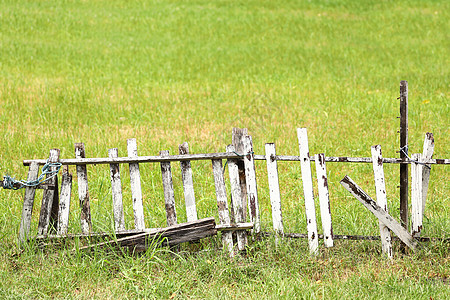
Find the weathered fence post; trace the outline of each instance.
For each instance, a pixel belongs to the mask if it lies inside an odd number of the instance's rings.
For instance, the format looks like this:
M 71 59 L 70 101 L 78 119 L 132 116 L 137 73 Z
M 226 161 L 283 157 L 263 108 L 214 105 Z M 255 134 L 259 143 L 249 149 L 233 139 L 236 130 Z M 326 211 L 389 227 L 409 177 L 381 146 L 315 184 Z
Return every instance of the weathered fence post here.
M 272 210 L 273 228 L 276 234 L 283 235 L 284 231 L 282 217 L 281 202 L 279 182 L 276 155 L 276 149 L 274 143 L 265 143 L 265 154 L 268 174 L 269 192 Z
M 192 170 L 190 161 L 180 161 L 181 171 L 183 186 L 185 201 L 187 220 L 188 222 L 192 221 L 196 221 L 198 219 L 197 214 L 195 199 L 195 195 L 194 191 Z M 189 154 L 189 147 L 187 141 L 179 146 L 179 154 L 182 155 Z
M 241 188 L 239 176 L 239 170 L 237 162 L 237 159 L 228 159 L 227 161 L 229 173 L 231 192 L 231 199 L 234 218 L 236 223 L 242 223 L 246 221 L 244 211 L 246 210 L 246 206 L 242 204 L 241 193 Z M 236 230 L 238 250 L 241 251 L 245 250 L 245 246 L 247 245 L 247 234 L 245 230 Z M 228 145 L 226 149 L 227 152 L 232 153 L 236 150 L 234 148 L 232 145 Z
M 132 196 L 133 204 L 133 208 L 135 223 L 135 229 L 140 230 L 145 229 L 144 212 L 143 207 L 142 192 L 140 178 L 139 163 L 129 163 L 130 177 L 130 181 Z M 127 145 L 128 157 L 138 157 L 136 139 L 127 139 Z
M 382 154 L 380 145 L 376 145 L 371 147 L 373 169 L 374 173 L 376 192 L 376 196 L 377 204 L 388 213 L 387 198 L 386 193 Z M 390 233 L 389 228 L 380 221 L 379 223 L 380 231 L 380 235 L 382 246 L 382 253 L 392 260 L 393 256 L 392 251 L 391 237 Z
M 317 224 L 316 220 L 314 198 L 313 191 L 312 176 L 309 153 L 309 149 L 307 133 L 307 128 L 297 128 L 297 132 L 299 147 L 302 178 L 305 201 L 305 209 L 307 224 L 308 238 L 310 253 L 313 254 L 318 254 L 318 239 Z
M 415 237 L 419 237 L 422 229 L 423 219 L 423 203 L 422 198 L 423 194 L 422 189 L 423 188 L 422 181 L 422 172 L 423 166 L 418 163 L 411 163 L 411 174 L 412 178 L 411 187 L 411 234 Z M 411 159 L 418 162 L 422 161 L 422 154 L 412 154 Z
M 66 235 L 68 230 L 69 215 L 70 209 L 70 205 L 72 185 L 72 174 L 69 173 L 68 166 L 64 166 L 62 175 L 61 184 L 60 201 L 59 205 L 58 218 L 57 235 Z
M 40 215 L 39 219 L 38 230 L 38 235 L 46 236 L 49 230 L 52 231 L 56 231 L 57 224 L 58 220 L 59 200 L 58 193 L 58 181 L 57 176 L 55 176 L 47 182 L 54 187 L 49 187 L 44 190 Z M 54 163 L 59 161 L 60 151 L 59 149 L 50 149 L 49 163 Z M 52 167 L 52 171 L 56 168 Z
M 254 154 L 253 152 L 252 137 L 247 135 L 244 139 L 244 158 L 245 172 L 247 188 L 248 205 L 250 216 L 251 222 L 253 222 L 254 226 L 253 232 L 257 234 L 261 231 L 260 217 L 258 197 L 256 176 L 254 160 Z
M 113 210 L 115 229 L 116 231 L 120 231 L 125 230 L 125 223 L 123 207 L 123 201 L 121 181 L 119 164 L 115 164 L 111 163 L 110 166 L 110 175 L 112 195 L 113 205 Z M 118 148 L 113 148 L 108 150 L 108 154 L 110 158 L 118 158 Z
M 434 150 L 434 138 L 432 133 L 426 133 L 424 141 L 423 152 L 422 157 L 423 163 L 425 163 L 429 162 L 432 158 Z M 431 164 L 427 164 L 427 167 L 422 168 L 422 186 L 423 184 L 422 191 L 422 210 L 423 214 L 425 214 L 425 210 L 427 194 L 428 190 L 430 176 L 431 168 Z
M 244 208 L 243 213 L 243 217 L 245 221 L 247 217 L 247 209 L 246 211 L 247 203 L 247 188 L 245 170 L 244 159 L 238 159 L 237 162 L 239 173 L 240 186 L 241 194 L 240 198 L 242 204 L 240 205 Z M 235 152 L 241 155 L 244 155 L 244 139 L 248 134 L 247 128 L 239 129 L 241 128 L 232 128 L 232 143 Z
M 27 241 L 29 237 L 30 233 L 30 227 L 34 202 L 36 187 L 26 187 L 25 190 L 24 200 L 22 212 L 22 215 L 19 232 L 19 242 L 23 243 Z M 38 179 L 39 166 L 36 162 L 32 162 L 30 165 L 27 180 L 28 182 Z
M 175 199 L 173 185 L 172 177 L 171 166 L 170 162 L 161 162 L 160 165 L 161 166 L 162 180 L 164 192 L 165 203 L 166 213 L 167 225 L 170 226 L 177 224 L 177 220 L 175 204 Z M 165 156 L 169 156 L 169 150 L 160 151 L 160 156 L 164 157 Z
M 407 157 L 408 147 L 408 81 L 401 81 L 400 84 L 400 151 L 400 158 L 406 162 Z M 400 164 L 400 212 L 401 222 L 404 228 L 408 229 L 408 164 Z
M 324 238 L 324 243 L 326 247 L 333 247 L 333 235 L 331 214 L 329 197 L 329 193 L 327 175 L 325 161 L 325 155 L 323 153 L 315 155 L 315 159 L 316 171 L 318 183 L 318 188 L 320 205 L 320 209 L 322 225 Z
M 77 165 L 76 168 L 77 172 L 78 186 L 78 193 L 81 211 L 80 220 L 82 233 L 86 234 L 90 232 L 92 228 L 90 208 L 90 202 L 88 186 L 87 173 L 87 165 Z M 85 158 L 85 148 L 83 143 L 75 143 L 75 154 L 76 158 Z

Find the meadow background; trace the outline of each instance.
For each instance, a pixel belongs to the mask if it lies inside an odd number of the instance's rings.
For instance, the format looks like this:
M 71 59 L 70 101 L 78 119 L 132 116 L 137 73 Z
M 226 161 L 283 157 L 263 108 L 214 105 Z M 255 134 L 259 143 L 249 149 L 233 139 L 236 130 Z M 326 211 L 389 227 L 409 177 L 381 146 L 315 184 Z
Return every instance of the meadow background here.
M 409 81 L 409 153 L 421 153 L 425 132 L 434 133 L 436 158 L 450 158 L 449 99 L 450 5 L 445 1 L 253 1 L 0 1 L 0 173 L 26 179 L 27 170 L 21 160 L 47 157 L 50 148 L 60 148 L 62 158 L 74 158 L 74 142 L 85 142 L 87 157 L 106 157 L 108 148 L 119 147 L 119 156 L 126 156 L 126 138 L 136 138 L 140 155 L 157 155 L 161 149 L 176 154 L 180 143 L 189 142 L 191 153 L 223 152 L 231 140 L 231 127 L 247 127 L 252 136 L 256 154 L 264 154 L 264 143 L 274 142 L 280 155 L 298 155 L 297 127 L 308 127 L 310 154 L 324 153 L 330 156 L 370 156 L 371 145 L 381 144 L 384 157 L 398 157 L 399 81 Z M 202 244 L 203 251 L 196 254 L 185 252 L 176 255 L 165 250 L 152 250 L 140 257 L 110 253 L 72 253 L 73 244 L 62 250 L 38 251 L 33 246 L 21 252 L 16 242 L 22 207 L 23 191 L 0 190 L 0 292 L 7 298 L 154 298 L 158 299 L 243 298 L 305 298 L 447 299 L 450 294 L 450 264 L 448 243 L 431 242 L 416 254 L 402 255 L 397 251 L 393 263 L 381 259 L 379 242 L 337 242 L 333 249 L 322 249 L 317 259 L 308 256 L 307 241 L 283 241 L 277 248 L 271 239 L 251 244 L 246 256 L 231 260 L 218 249 L 221 240 L 211 239 Z M 348 175 L 375 197 L 372 168 L 369 164 L 330 164 L 328 170 L 334 234 L 377 234 L 378 222 L 339 185 L 339 180 Z M 424 236 L 449 238 L 450 218 L 448 166 L 435 166 L 432 170 L 424 227 Z M 306 232 L 300 168 L 298 163 L 279 162 L 285 232 Z M 94 230 L 112 230 L 111 197 L 107 165 L 88 169 Z M 141 166 L 146 226 L 155 227 L 165 225 L 164 202 L 159 164 Z M 209 162 L 194 162 L 193 169 L 199 217 L 217 216 L 211 166 Z M 270 203 L 264 162 L 256 162 L 263 229 L 270 230 Z M 398 218 L 398 165 L 384 165 L 390 213 Z M 179 165 L 172 164 L 179 221 L 185 220 Z M 126 184 L 127 170 L 122 167 L 127 227 L 131 228 L 133 220 L 129 188 Z M 72 195 L 71 232 L 79 231 L 76 179 Z M 38 191 L 33 218 L 35 232 L 42 192 Z

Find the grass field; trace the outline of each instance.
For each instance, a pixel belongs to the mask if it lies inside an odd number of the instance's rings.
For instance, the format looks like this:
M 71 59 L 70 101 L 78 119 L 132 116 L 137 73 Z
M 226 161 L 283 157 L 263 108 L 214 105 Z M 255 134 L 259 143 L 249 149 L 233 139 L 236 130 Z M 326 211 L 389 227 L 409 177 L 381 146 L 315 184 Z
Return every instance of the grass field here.
M 136 138 L 140 155 L 155 155 L 166 149 L 175 155 L 181 142 L 188 141 L 191 153 L 223 152 L 231 140 L 231 127 L 247 127 L 252 136 L 256 154 L 264 154 L 264 143 L 275 141 L 279 155 L 298 155 L 296 127 L 308 127 L 310 153 L 324 153 L 330 156 L 370 156 L 371 145 L 381 144 L 384 157 L 398 157 L 399 81 L 409 81 L 409 153 L 421 153 L 425 132 L 434 132 L 436 158 L 450 158 L 449 104 L 450 4 L 445 1 L 175 1 L 0 1 L 0 175 L 8 174 L 25 179 L 28 173 L 21 160 L 47 157 L 50 148 L 60 148 L 62 158 L 74 158 L 74 142 L 85 142 L 87 157 L 106 157 L 108 148 L 118 147 L 120 156 L 126 156 L 126 138 Z M 16 243 L 22 207 L 23 191 L 0 190 L 0 293 L 7 298 L 135 298 L 180 299 L 190 298 L 307 299 L 448 299 L 450 295 L 450 253 L 448 244 L 434 242 L 426 245 L 415 254 L 401 255 L 397 248 L 392 263 L 382 258 L 379 242 L 337 242 L 332 250 L 320 246 L 320 254 L 314 258 L 308 255 L 307 241 L 283 240 L 278 246 L 270 239 L 250 244 L 247 255 L 231 260 L 219 250 L 220 239 L 204 240 L 202 252 L 173 254 L 166 249 L 151 249 L 141 257 L 104 252 L 85 254 L 73 250 L 73 244 L 59 250 L 37 251 L 33 245 L 21 252 Z M 375 198 L 371 165 L 330 164 L 328 170 L 334 234 L 378 234 L 378 222 L 338 184 L 348 174 Z M 450 189 L 447 166 L 435 166 L 432 171 L 424 224 L 424 236 L 449 238 L 450 234 Z M 295 163 L 279 162 L 283 217 L 286 232 L 306 232 L 300 165 Z M 94 230 L 112 230 L 111 195 L 107 166 L 89 168 L 90 195 Z M 164 200 L 159 165 L 141 166 L 146 224 L 149 228 L 165 224 Z M 193 169 L 199 217 L 217 216 L 210 162 L 194 162 Z M 270 230 L 270 204 L 265 163 L 256 162 L 263 230 Z M 398 165 L 385 165 L 389 211 L 398 218 Z M 173 164 L 177 211 L 180 221 L 186 220 L 179 165 Z M 73 188 L 70 232 L 79 231 L 76 181 Z M 132 227 L 133 219 L 129 188 L 124 181 L 125 215 L 128 229 Z M 36 231 L 42 191 L 37 191 L 32 230 Z M 126 182 L 127 172 L 124 167 L 122 177 Z

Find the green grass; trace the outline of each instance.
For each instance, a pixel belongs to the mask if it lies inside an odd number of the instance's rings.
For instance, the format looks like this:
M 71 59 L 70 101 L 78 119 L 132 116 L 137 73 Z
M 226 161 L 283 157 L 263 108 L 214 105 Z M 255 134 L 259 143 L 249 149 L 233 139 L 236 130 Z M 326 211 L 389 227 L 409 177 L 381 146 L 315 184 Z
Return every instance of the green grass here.
M 188 141 L 192 153 L 222 152 L 231 141 L 231 127 L 248 127 L 257 153 L 263 155 L 265 142 L 275 142 L 279 154 L 298 155 L 296 127 L 308 127 L 310 154 L 325 152 L 328 156 L 370 156 L 370 146 L 381 143 L 384 157 L 397 157 L 398 143 L 399 81 L 409 81 L 409 153 L 422 152 L 424 133 L 433 132 L 435 139 L 435 158 L 449 158 L 449 53 L 450 5 L 445 1 L 184 1 L 0 1 L 0 173 L 26 179 L 27 170 L 20 162 L 25 159 L 47 157 L 50 148 L 60 148 L 62 158 L 74 158 L 74 142 L 85 142 L 87 157 L 106 157 L 108 148 L 117 147 L 121 156 L 126 156 L 126 138 L 136 138 L 140 155 L 155 155 L 165 148 L 176 154 L 180 143 Z M 396 256 L 392 264 L 381 258 L 379 242 L 338 242 L 333 249 L 322 249 L 318 258 L 309 258 L 306 241 L 283 241 L 277 249 L 272 240 L 251 243 L 248 256 L 231 261 L 217 249 L 220 240 L 204 241 L 205 252 L 175 255 L 164 250 L 148 253 L 141 257 L 103 253 L 82 254 L 65 250 L 41 252 L 32 248 L 19 253 L 16 242 L 22 207 L 23 191 L 0 190 L 0 292 L 10 298 L 183 298 L 361 298 L 446 299 L 450 295 L 448 280 L 450 276 L 448 244 L 432 243 L 414 255 Z M 338 184 L 348 174 L 371 195 L 375 196 L 371 165 L 330 164 L 328 168 L 332 215 L 335 234 L 377 234 L 378 222 Z M 448 166 L 436 166 L 432 169 L 423 235 L 449 238 L 450 228 Z M 287 232 L 306 232 L 300 167 L 297 163 L 279 162 L 284 224 Z M 94 230 L 112 229 L 111 200 L 107 165 L 88 169 Z M 146 223 L 149 227 L 165 225 L 164 201 L 158 164 L 141 166 Z M 210 162 L 192 162 L 199 217 L 217 216 Z M 271 229 L 269 195 L 264 161 L 256 163 L 263 229 Z M 385 165 L 389 210 L 398 219 L 398 165 Z M 181 221 L 186 220 L 179 166 L 173 163 L 177 212 Z M 126 224 L 131 229 L 133 219 L 127 170 L 122 166 Z M 75 181 L 71 206 L 70 232 L 79 231 Z M 37 191 L 32 229 L 36 233 L 42 191 Z

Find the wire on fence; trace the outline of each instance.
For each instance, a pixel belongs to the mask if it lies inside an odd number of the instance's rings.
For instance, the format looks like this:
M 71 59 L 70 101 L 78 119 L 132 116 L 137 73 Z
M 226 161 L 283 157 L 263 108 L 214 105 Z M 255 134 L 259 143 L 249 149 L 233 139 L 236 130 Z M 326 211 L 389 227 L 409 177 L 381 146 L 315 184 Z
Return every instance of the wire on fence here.
M 62 164 L 57 162 L 53 163 L 47 161 L 47 162 L 42 168 L 42 173 L 37 179 L 29 181 L 21 180 L 16 180 L 12 177 L 6 174 L 3 178 L 3 189 L 7 189 L 16 190 L 21 189 L 25 187 L 34 187 L 49 180 L 57 175 L 62 165 Z M 51 170 L 54 166 L 55 170 Z M 50 176 L 46 178 L 43 176 Z

